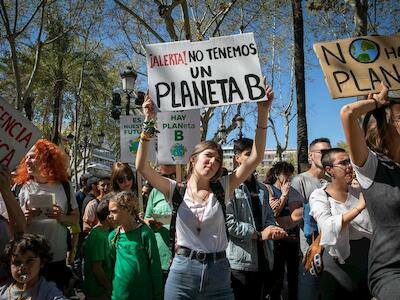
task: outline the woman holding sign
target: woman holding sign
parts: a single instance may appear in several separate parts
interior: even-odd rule
[[[67,286],[71,274],[66,265],[66,258],[68,247],[68,239],[69,231],[66,226],[70,226],[79,222],[79,213],[77,204],[73,189],[68,179],[68,159],[63,151],[54,144],[44,139],[39,139],[26,155],[17,168],[14,180],[16,184],[21,186],[18,196],[20,204],[24,210],[27,223],[27,232],[43,235],[49,243],[53,256],[53,261],[44,268],[44,275],[47,280],[54,281],[61,290]]]
[[[352,103],[344,106],[341,111],[341,117],[354,169],[363,193],[373,226],[373,237],[371,241],[369,256],[369,267],[368,276],[370,290],[375,298],[387,300],[399,299],[400,295],[400,195],[400,96],[394,97],[388,97],[388,88],[381,82],[381,93],[369,95],[368,99]],[[363,128],[361,128],[358,121],[365,114]]]
[[[188,179],[186,184],[180,185],[173,180],[163,177],[152,168],[147,160],[148,143],[155,133],[154,127],[156,114],[151,99],[147,96],[143,105],[145,120],[139,149],[136,160],[136,166],[138,170],[153,186],[164,194],[166,199],[172,207],[171,236],[172,252],[176,254],[173,259],[165,289],[165,299],[233,299],[233,295],[230,282],[230,267],[225,252],[228,245],[225,221],[225,206],[233,192],[255,169],[263,159],[266,140],[267,120],[273,97],[272,89],[264,84],[266,101],[258,102],[258,114],[255,141],[249,158],[232,174],[221,177],[223,153],[221,147],[213,141],[204,141],[196,145],[190,157],[188,168]]]

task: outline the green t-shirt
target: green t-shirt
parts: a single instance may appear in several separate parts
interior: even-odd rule
[[[170,237],[169,228],[169,224],[166,224],[154,231],[155,235],[160,256],[161,266],[163,270],[168,270],[169,268],[171,257],[171,252],[169,239]],[[161,192],[154,188],[153,188],[149,196],[149,197],[145,214],[145,218],[152,218],[152,214],[167,215],[171,215],[172,211],[171,207],[165,199],[165,197]]]
[[[154,234],[148,226],[144,225],[140,225],[139,227],[126,233],[120,232],[118,236],[115,240],[115,245],[112,245],[116,230],[112,231],[109,236],[111,250],[115,256],[114,278],[112,284],[113,288],[112,297],[113,300],[129,300],[133,299],[138,300],[161,300],[163,296],[162,293],[162,275],[159,255]]]
[[[90,232],[85,241],[84,246],[84,275],[85,273],[84,288],[85,294],[89,297],[98,297],[103,296],[106,292],[105,288],[101,284],[97,279],[94,274],[92,267],[94,262],[101,262],[102,267],[107,277],[111,283],[113,271],[112,260],[111,252],[109,247],[108,240],[109,230],[103,230],[95,226]]]

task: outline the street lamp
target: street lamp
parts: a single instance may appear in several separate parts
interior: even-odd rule
[[[227,136],[227,131],[225,126],[224,124],[220,124],[218,132],[218,137],[223,145],[224,143],[225,145]]]
[[[89,131],[92,125],[91,122],[89,115],[86,120],[82,125],[83,126],[84,138],[83,143],[84,141],[83,148],[83,173],[87,172],[86,171],[86,166],[87,150],[89,143],[89,139],[88,134],[89,136]]]
[[[137,76],[137,74],[135,70],[133,70],[132,66],[127,66],[125,70],[122,72],[120,74],[122,81],[122,87],[123,91],[126,95],[127,99],[126,110],[126,115],[130,115],[130,103],[132,95],[134,92],[134,87]]]
[[[244,121],[245,121],[243,117],[239,114],[235,119],[236,124],[239,129],[239,139],[242,139],[243,135],[242,132],[243,124],[244,126]]]

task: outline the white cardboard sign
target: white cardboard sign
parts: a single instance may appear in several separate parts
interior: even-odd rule
[[[139,146],[140,140],[140,134],[142,130],[143,122],[144,119],[143,116],[131,116],[120,116],[120,134],[121,156],[121,161],[126,163],[135,164],[136,154]],[[148,159],[151,160],[155,160],[155,139],[150,140],[150,151]]]
[[[148,83],[150,96],[160,111],[170,111],[187,110],[205,107],[213,107],[252,101],[264,100],[265,96],[257,47],[252,33],[212,38],[207,41],[196,42],[184,41],[146,45],[147,59]]]
[[[6,165],[11,170],[15,169],[19,162],[35,143],[42,135],[42,132],[34,126],[31,122],[4,100],[0,97],[0,164]]]
[[[200,111],[198,109],[194,110],[179,112],[161,112],[157,114],[157,126],[160,132],[158,136],[158,149],[157,160],[159,164],[184,164],[188,163],[190,155],[193,149],[200,141]]]

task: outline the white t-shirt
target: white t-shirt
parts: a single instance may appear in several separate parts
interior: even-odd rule
[[[337,257],[339,262],[343,264],[350,254],[350,246],[349,241],[360,239],[364,237],[371,238],[372,236],[372,226],[367,208],[365,209],[347,225],[343,227],[342,219],[342,215],[357,206],[360,190],[350,187],[346,201],[342,203],[327,195],[324,188],[314,190],[310,196],[310,215],[317,221],[321,234],[321,238],[320,245],[327,249],[332,257]]]
[[[184,200],[178,208],[176,223],[176,245],[182,246],[194,250],[209,253],[221,252],[226,250],[228,244],[225,221],[222,208],[214,194],[210,193],[208,200],[202,204],[193,202],[188,195],[188,186],[185,191]],[[225,176],[219,179],[224,190],[229,192],[229,177]],[[172,205],[172,196],[177,182],[170,180],[170,189],[168,202]],[[225,204],[229,201],[229,194],[225,191]],[[200,232],[197,231],[200,227]]]
[[[53,257],[53,262],[60,261],[66,259],[67,249],[67,235],[66,227],[54,219],[41,219],[37,220],[33,219],[31,223],[27,227],[27,232],[43,235],[49,243]],[[30,194],[54,194],[56,204],[61,207],[61,208],[65,214],[68,209],[67,197],[62,184],[61,183],[47,184],[49,183],[43,184],[32,181],[29,181],[23,185],[20,191],[19,196],[20,205],[25,212],[27,202],[29,206]],[[72,186],[70,183],[71,206],[72,210],[76,209],[78,207]]]

